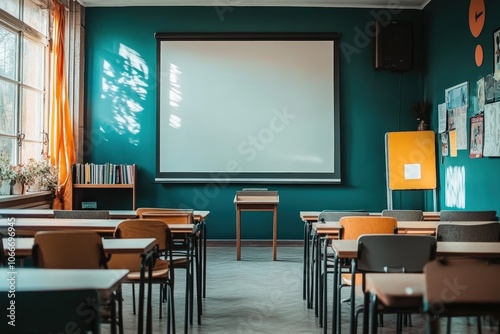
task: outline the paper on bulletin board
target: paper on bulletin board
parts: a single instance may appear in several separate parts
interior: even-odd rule
[[[467,106],[463,106],[455,109],[454,114],[455,118],[456,140],[456,146],[457,150],[467,150],[468,146],[467,137]]]
[[[447,122],[446,103],[443,103],[438,105],[438,133],[442,133],[446,131]]]
[[[421,169],[421,165],[419,164],[405,164],[404,167],[404,176],[405,180],[418,180],[422,178]]]
[[[449,132],[449,140],[450,156],[452,157],[456,157],[457,155],[457,147],[456,130],[453,130]]]

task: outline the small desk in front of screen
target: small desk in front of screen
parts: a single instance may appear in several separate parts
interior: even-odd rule
[[[237,192],[233,201],[236,206],[236,240],[237,260],[241,260],[241,211],[273,211],[273,261],[276,261],[277,255],[277,208],[279,201],[279,197],[276,191],[248,191],[245,190]]]

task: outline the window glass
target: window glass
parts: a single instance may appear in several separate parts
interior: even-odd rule
[[[41,93],[27,89],[23,89],[22,96],[21,127],[21,131],[25,136],[25,140],[32,140],[41,141],[41,133],[43,128],[42,124],[43,106],[43,96]]]
[[[13,83],[4,81],[0,79],[0,134],[9,135],[16,135],[16,100],[17,102],[16,93],[16,85]]]
[[[19,0],[0,0],[0,9],[2,9],[11,15],[19,19]]]
[[[11,31],[4,28],[5,27],[0,26],[0,75],[13,80],[16,80],[16,71],[18,64],[18,35]]]
[[[47,10],[46,6],[42,4],[44,3],[39,1],[35,2],[31,0],[24,0],[24,16],[23,21],[27,24],[41,33],[47,37],[48,8]]]
[[[23,41],[23,83],[32,87],[42,90],[44,83],[44,63],[45,59],[44,54],[44,48],[42,45],[25,38]]]

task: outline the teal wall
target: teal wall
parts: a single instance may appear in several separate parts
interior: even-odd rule
[[[480,35],[476,38],[470,32],[468,23],[469,1],[440,1],[432,0],[424,11],[427,41],[427,52],[428,66],[426,70],[426,81],[425,85],[428,96],[434,106],[444,102],[445,89],[466,81],[469,82],[470,101],[477,95],[476,90],[477,80],[493,72],[493,30],[500,28],[500,2],[492,0],[485,0],[486,15],[484,27]],[[470,159],[467,150],[459,150],[457,157],[445,157],[443,162],[440,153],[439,164],[439,205],[441,209],[454,209],[455,205],[447,205],[446,196],[454,202],[457,197],[457,191],[465,192],[465,210],[496,210],[500,213],[500,158]],[[475,49],[478,44],[482,45],[484,52],[484,60],[481,66],[476,65],[474,55]],[[433,130],[437,131],[437,108],[433,109]],[[465,173],[465,182],[460,182],[459,174],[454,171],[463,169]],[[474,114],[474,108],[472,102],[468,109],[468,118]]]
[[[305,184],[283,185],[261,185],[280,192],[278,239],[302,239],[303,226],[299,218],[299,210],[364,209],[371,211],[380,211],[387,207],[384,150],[384,136],[386,132],[416,130],[417,124],[410,107],[424,96],[424,44],[423,11],[404,11],[398,13],[380,9],[297,8],[205,7],[130,7],[125,8],[86,8],[86,46],[86,124],[85,161],[92,162],[136,163],[138,167],[138,206],[191,207],[201,210],[210,210],[208,237],[214,239],[235,239],[235,210],[233,199],[236,190],[249,185],[235,184],[155,184],[156,102],[156,32],[339,32],[341,36],[340,79],[340,103],[342,174],[343,183],[339,185],[313,185]],[[412,20],[414,32],[415,65],[412,71],[401,73],[374,70],[372,64],[372,42],[366,31],[371,33],[375,17],[381,15],[385,18]],[[268,239],[272,237],[271,214],[246,212],[242,218],[242,238]],[[97,199],[99,208],[130,208],[130,193],[117,194],[116,190],[89,193],[86,199]],[[424,192],[415,191],[394,194],[395,208],[424,208]],[[110,89],[110,83],[117,89]],[[193,136],[193,140],[202,140]]]

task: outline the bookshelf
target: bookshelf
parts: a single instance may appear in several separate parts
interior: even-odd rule
[[[132,194],[132,210],[136,210],[136,165],[116,164],[107,163],[103,164],[96,164],[92,163],[80,164],[78,163],[73,166],[72,172],[73,186],[73,208],[79,208],[78,203],[83,191],[87,189],[130,189]]]

